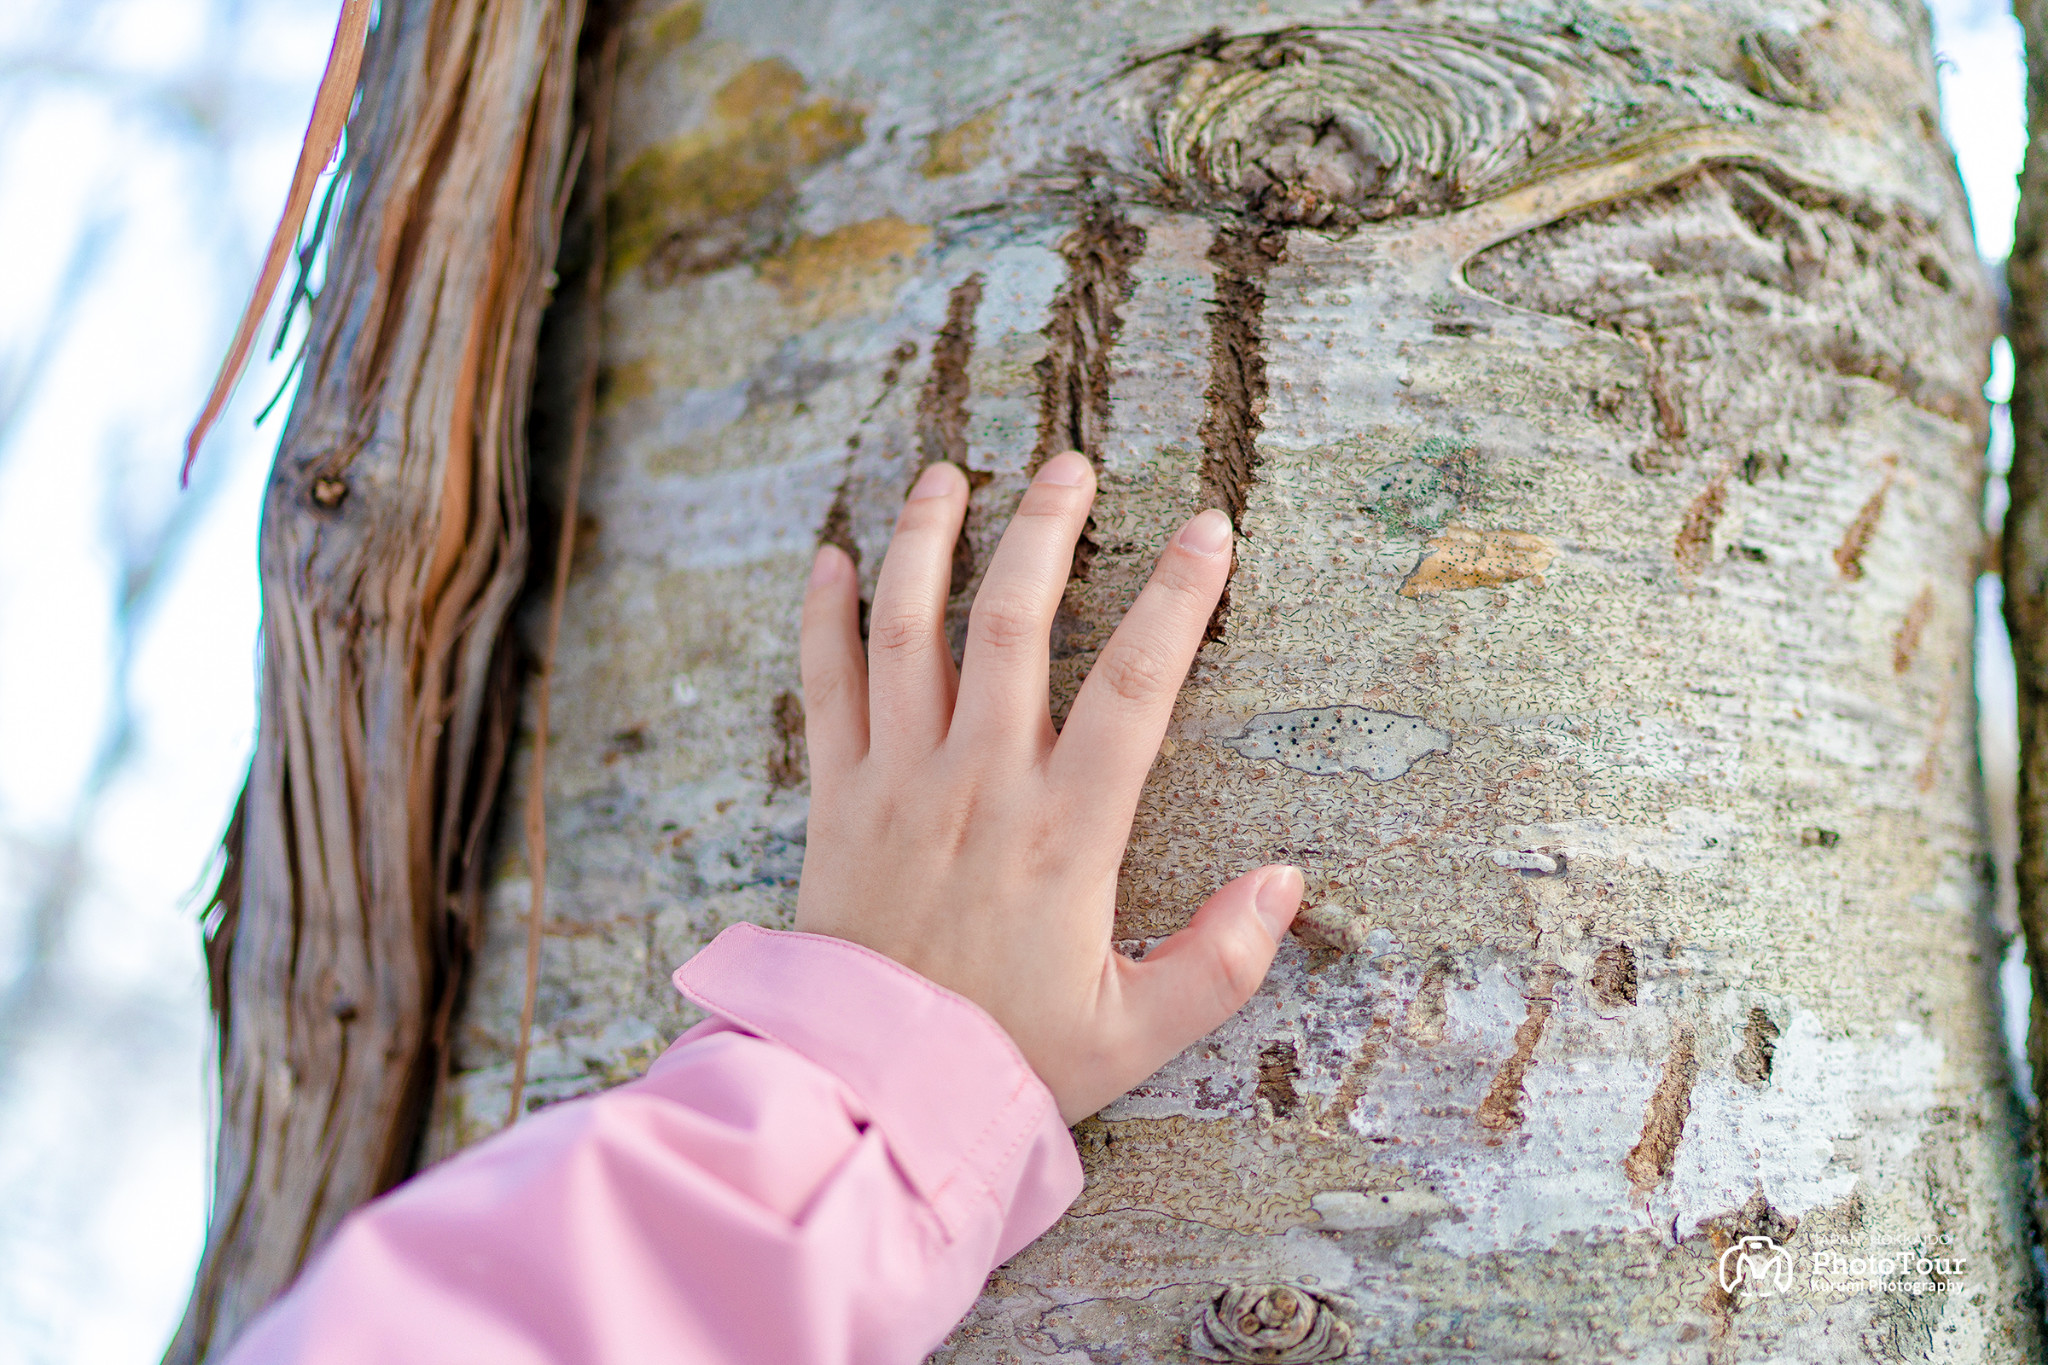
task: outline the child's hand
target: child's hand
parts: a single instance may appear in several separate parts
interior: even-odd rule
[[[803,610],[801,658],[813,798],[796,928],[859,942],[978,1003],[1004,1027],[1050,1089],[1068,1123],[1097,1111],[1238,1010],[1260,984],[1301,899],[1300,871],[1275,864],[1242,875],[1213,894],[1187,926],[1135,962],[1111,950],[1115,884],[1136,804],[1180,686],[1228,575],[1231,528],[1225,513],[1209,509],[1183,527],[1092,668],[1058,733],[1049,716],[1049,631],[1095,489],[1090,462],[1072,451],[1045,462],[1004,534],[971,610],[964,659],[956,674],[943,622],[953,549],[966,506],[967,480],[949,463],[926,468],[901,514],[875,589],[866,664],[857,622],[857,582],[850,559],[834,546],[819,549]]]

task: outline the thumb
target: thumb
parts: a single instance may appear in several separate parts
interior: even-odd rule
[[[1304,885],[1300,869],[1284,864],[1263,866],[1220,887],[1198,910],[1186,927],[1156,945],[1132,971],[1125,996],[1130,1013],[1127,1022],[1133,1048],[1156,1068],[1235,1014],[1259,987],[1299,906]]]

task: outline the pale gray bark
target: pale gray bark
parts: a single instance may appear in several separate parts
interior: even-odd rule
[[[711,2],[632,11],[614,121],[605,395],[555,687],[547,923],[533,1103],[632,1075],[687,1021],[666,975],[728,922],[790,923],[806,817],[794,649],[801,580],[820,536],[856,547],[870,586],[898,502],[922,460],[961,458],[977,480],[956,588],[960,613],[1034,461],[1076,443],[1099,463],[1102,493],[1053,642],[1060,712],[1174,524],[1208,502],[1237,512],[1241,539],[1227,606],[1192,672],[1133,831],[1117,931],[1135,950],[1176,928],[1216,883],[1271,858],[1306,867],[1309,907],[1264,989],[1239,1018],[1077,1131],[1090,1184],[1065,1221],[1002,1269],[944,1361],[1714,1359],[2032,1360],[2041,1355],[2019,1137],[1996,1031],[1969,670],[1989,302],[1936,116],[1924,17],[1912,3],[1766,4],[915,4]],[[478,1140],[501,1122],[523,977],[524,864],[509,838],[435,1150]],[[1953,1293],[1817,1285],[1813,1253],[1939,1257]],[[1798,1258],[1790,1293],[1718,1283],[1724,1249],[1768,1235]]]

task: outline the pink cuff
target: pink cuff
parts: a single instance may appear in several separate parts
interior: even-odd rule
[[[758,1036],[777,1042],[833,1073],[866,1105],[896,1165],[938,1217],[949,1238],[959,1238],[992,1215],[1000,1222],[993,1263],[1000,1264],[1047,1229],[1082,1190],[1082,1174],[1077,1153],[1051,1094],[998,1023],[977,1005],[878,953],[846,940],[741,923],[729,927],[673,974],[677,989],[700,1008]]]

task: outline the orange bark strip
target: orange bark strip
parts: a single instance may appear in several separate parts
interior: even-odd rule
[[[285,206],[267,249],[258,279],[204,407],[188,436],[180,480],[183,487],[202,441],[219,418],[242,373],[264,315],[295,244],[319,178],[338,146],[357,87],[373,0],[344,0],[328,60],[316,95]]]

